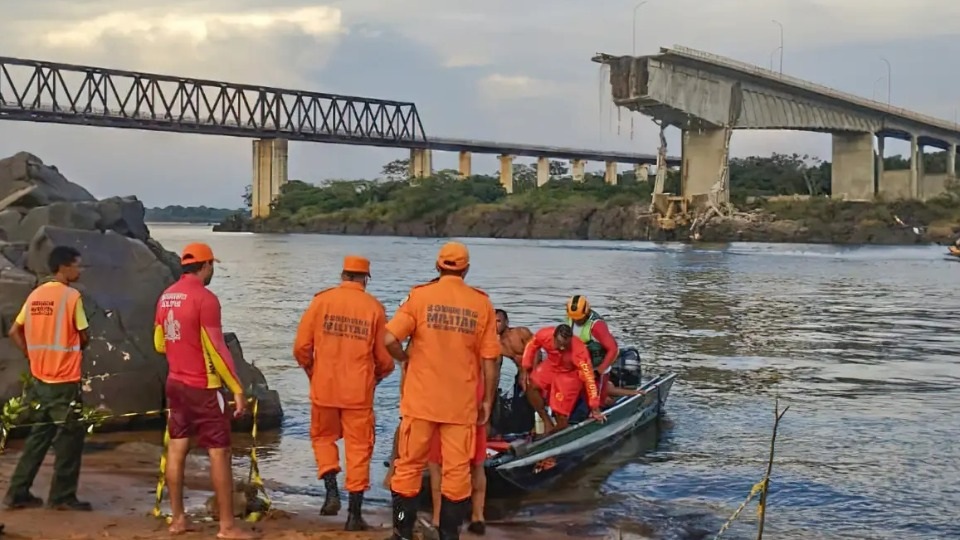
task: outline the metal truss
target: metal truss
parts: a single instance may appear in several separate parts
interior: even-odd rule
[[[0,120],[12,120],[256,138],[281,138],[292,140],[405,148],[426,146],[426,137],[415,104],[409,103],[266,87],[12,58],[0,57]]]

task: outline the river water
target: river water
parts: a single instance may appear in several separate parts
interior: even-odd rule
[[[955,447],[960,426],[958,378],[960,374],[960,318],[955,289],[960,265],[944,259],[942,247],[863,247],[745,244],[694,247],[626,242],[521,241],[468,239],[473,261],[469,282],[487,291],[496,305],[509,311],[512,324],[536,328],[559,321],[565,298],[574,291],[587,295],[596,309],[604,314],[621,342],[643,350],[645,373],[678,372],[664,420],[565,485],[547,494],[489,508],[490,519],[518,523],[553,519],[559,537],[591,537],[609,525],[663,539],[711,538],[762,476],[767,460],[776,397],[791,407],[781,424],[764,536],[779,539],[852,538],[916,539],[960,538],[960,446]],[[344,253],[361,253],[373,260],[369,290],[392,312],[412,285],[432,278],[438,239],[217,233],[195,226],[151,225],[152,234],[172,251],[198,239],[211,243],[222,263],[212,286],[224,305],[224,327],[239,334],[247,357],[263,370],[271,386],[280,392],[287,416],[280,434],[270,438],[261,467],[279,502],[302,502],[320,494],[310,443],[307,381],[290,354],[296,323],[314,293],[336,283]],[[378,423],[371,498],[385,505],[389,495],[380,485],[397,415],[397,372],[377,389]],[[754,538],[756,513],[751,506],[723,538]]]

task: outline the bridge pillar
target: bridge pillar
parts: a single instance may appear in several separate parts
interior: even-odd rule
[[[634,174],[636,182],[649,182],[649,164],[634,164]]]
[[[472,153],[465,151],[461,151],[459,154],[459,165],[458,170],[461,177],[468,177],[472,175]]]
[[[572,176],[574,181],[579,182],[583,182],[585,174],[585,160],[580,159],[576,159],[571,161],[572,171]]]
[[[684,130],[681,141],[682,164],[681,169],[681,195],[688,200],[698,204],[694,199],[700,196],[709,196],[720,177],[721,169],[725,164],[728,158],[727,154],[725,133],[724,129],[703,127],[695,130]],[[718,193],[719,198],[715,203],[722,204],[729,202],[729,189],[721,189]]]
[[[541,187],[548,183],[550,179],[550,165],[548,157],[539,157],[537,163],[537,187]]]
[[[513,163],[514,157],[510,155],[499,155],[500,165],[500,182],[503,186],[508,194],[513,193]]]
[[[884,163],[885,149],[885,137],[877,135],[877,149],[875,157],[875,193],[878,194],[882,194],[884,187],[884,180],[883,182],[885,167]]]
[[[615,185],[618,183],[617,170],[617,163],[613,161],[605,161],[605,182],[611,185]]]
[[[920,178],[922,175],[921,168],[922,160],[921,149],[919,144],[918,135],[911,135],[910,170],[910,199],[918,199],[920,196]]]
[[[835,199],[856,200],[872,200],[874,196],[875,159],[872,133],[837,133],[832,136],[831,196]]]
[[[423,178],[432,175],[432,153],[430,149],[416,148],[412,148],[410,151],[409,174],[410,178]]]
[[[948,147],[946,159],[946,174],[950,177],[957,177],[956,169],[957,143],[951,143]]]
[[[279,196],[281,187],[288,181],[288,142],[284,139],[259,139],[252,142],[253,157],[251,201],[253,218],[264,218],[269,216],[271,203]]]

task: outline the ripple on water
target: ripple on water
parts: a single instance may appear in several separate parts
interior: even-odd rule
[[[640,346],[647,372],[678,371],[665,420],[557,489],[519,501],[491,502],[490,511],[516,521],[557,519],[557,534],[591,536],[607,525],[663,539],[710,538],[760,478],[766,464],[775,395],[792,406],[781,427],[767,520],[768,536],[780,539],[855,538],[914,539],[959,538],[960,473],[958,368],[960,315],[953,296],[954,270],[939,247],[853,248],[796,245],[742,244],[691,247],[675,244],[468,239],[474,262],[468,281],[486,290],[497,306],[509,310],[513,324],[537,327],[560,320],[565,297],[574,291],[587,294],[624,343]],[[262,468],[281,500],[313,501],[319,493],[310,443],[307,381],[289,354],[299,317],[314,293],[335,283],[343,254],[357,251],[373,259],[371,290],[391,313],[413,284],[432,278],[432,263],[439,239],[219,234],[193,227],[155,225],[150,228],[169,250],[198,239],[211,242],[224,265],[212,287],[223,300],[225,327],[240,334],[247,357],[256,362],[283,397],[287,415],[281,435],[268,447]],[[378,423],[371,498],[385,502],[389,495],[379,486],[397,415],[398,375],[393,375],[377,390]],[[756,514],[749,509],[725,538],[753,538]]]

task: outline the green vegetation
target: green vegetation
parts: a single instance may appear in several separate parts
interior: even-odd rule
[[[174,205],[161,208],[147,208],[145,211],[145,221],[161,223],[163,222],[196,223],[213,223],[222,221],[231,215],[244,212],[243,210],[218,208],[212,208],[204,206],[192,207],[185,207],[178,205]]]

